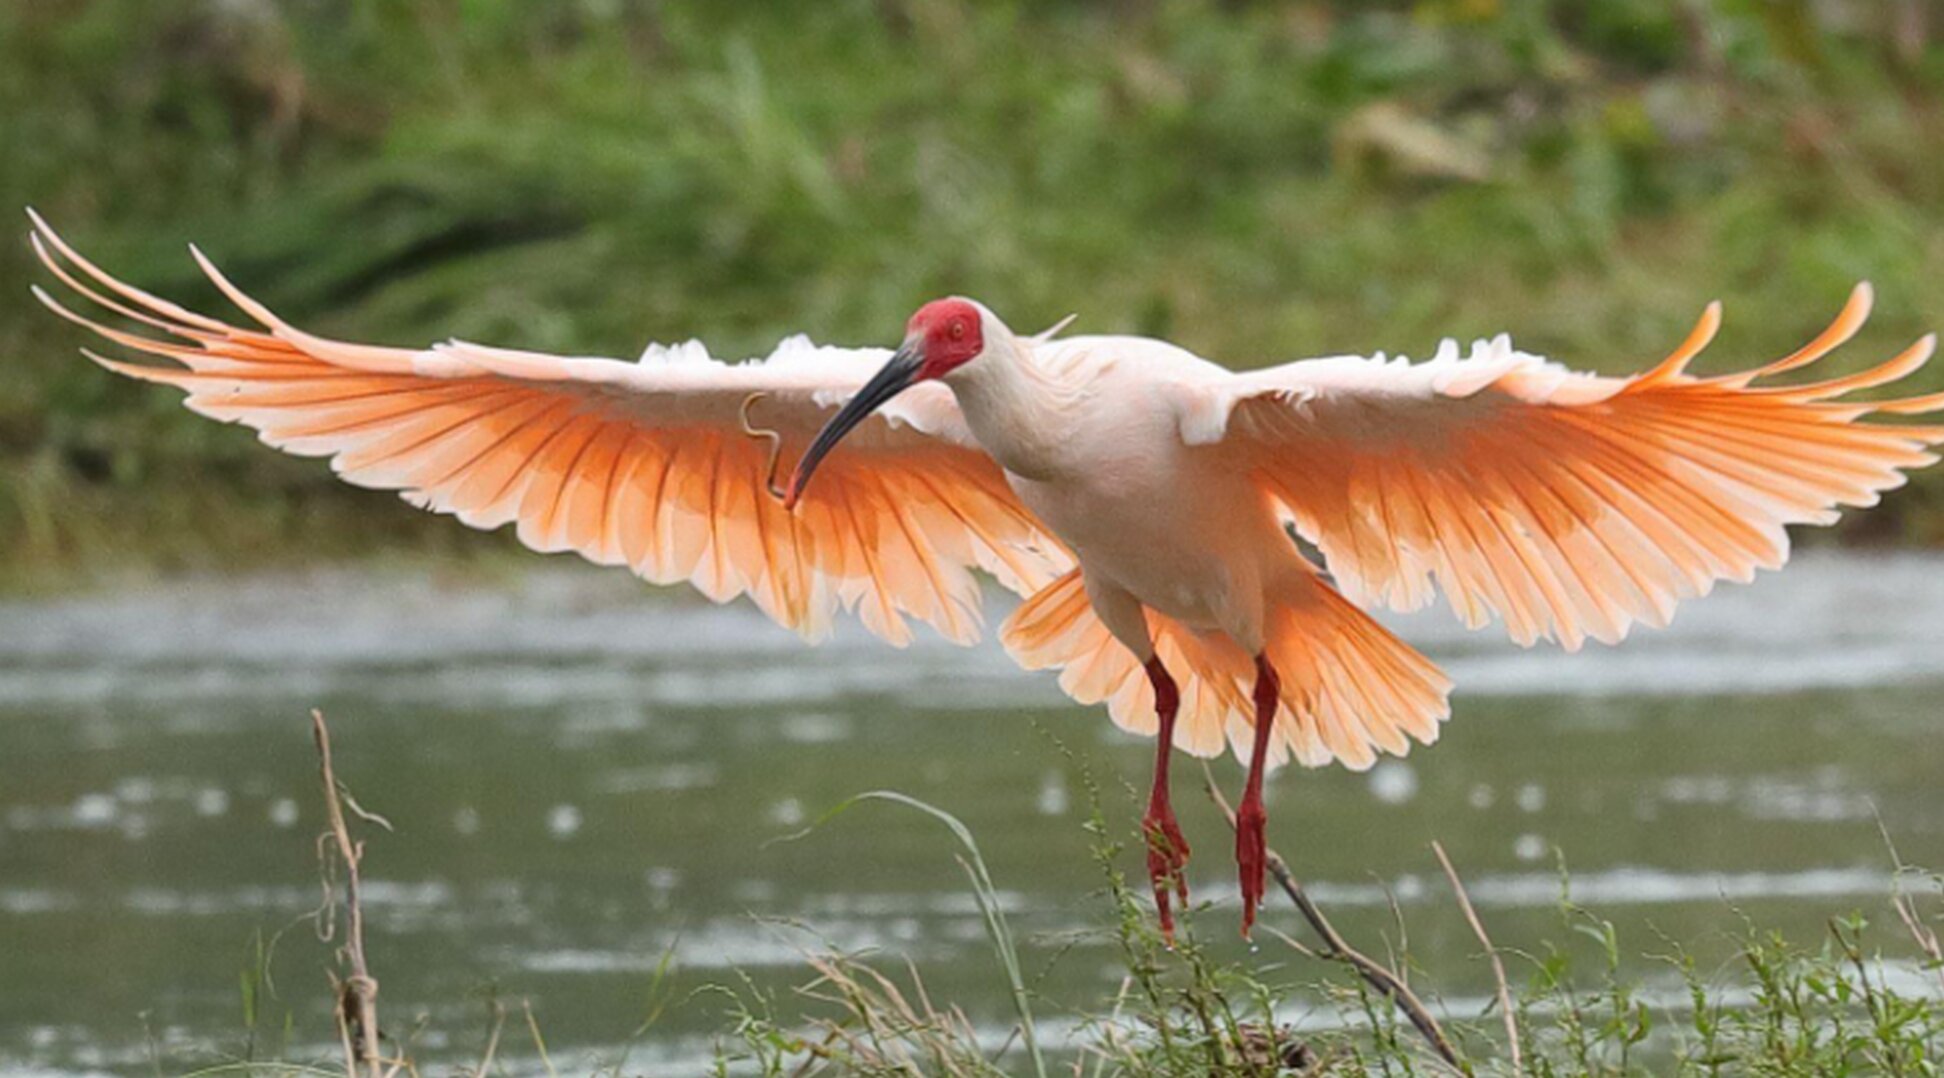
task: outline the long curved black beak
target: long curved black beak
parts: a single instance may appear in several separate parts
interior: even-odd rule
[[[795,468],[784,502],[785,509],[792,509],[800,498],[812,475],[827,454],[854,428],[878,408],[917,381],[923,362],[922,354],[911,342],[899,348],[879,371],[825,424]]]

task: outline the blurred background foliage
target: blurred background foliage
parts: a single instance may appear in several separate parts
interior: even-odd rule
[[[1337,2],[848,0],[795,4],[567,0],[29,0],[0,5],[0,207],[36,206],[108,267],[172,297],[217,306],[182,249],[197,240],[242,283],[292,319],[335,335],[412,344],[452,335],[523,347],[632,356],[648,341],[703,336],[719,356],[761,354],[788,331],[842,343],[889,343],[918,302],[949,291],[978,295],[1023,329],[1078,311],[1082,330],[1161,334],[1235,367],[1343,351],[1429,353],[1439,337],[1498,333],[1578,366],[1624,371],[1658,359],[1712,297],[1728,301],[1728,325],[1704,369],[1743,365],[1787,351],[1822,326],[1858,278],[1878,285],[1880,317],[1837,363],[1854,369],[1944,322],[1944,11],[1931,0],[1444,0]],[[319,462],[289,460],[177,408],[174,394],[108,377],[75,356],[79,336],[26,298],[36,269],[20,241],[0,258],[0,538],[7,587],[49,587],[121,573],[408,552],[488,565],[511,541],[428,521],[390,496],[340,487]],[[1839,532],[1854,540],[1944,543],[1944,470]]]

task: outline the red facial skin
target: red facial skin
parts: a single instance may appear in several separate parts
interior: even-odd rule
[[[923,361],[918,373],[920,379],[938,378],[976,357],[983,349],[982,323],[978,309],[969,301],[955,297],[930,302],[919,309],[908,322],[907,339],[917,338],[921,342]]]
[[[906,339],[896,354],[828,421],[799,460],[783,502],[785,509],[793,509],[820,461],[854,428],[878,407],[916,382],[939,378],[977,357],[984,349],[980,308],[965,299],[949,298],[925,304],[908,322]]]

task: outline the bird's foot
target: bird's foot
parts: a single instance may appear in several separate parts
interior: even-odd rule
[[[1263,899],[1266,862],[1266,813],[1258,790],[1251,790],[1245,796],[1236,813],[1236,856],[1243,907],[1242,936],[1246,939],[1250,938],[1257,911]]]
[[[1168,945],[1172,946],[1174,938],[1174,925],[1170,903],[1170,888],[1177,892],[1184,909],[1188,902],[1188,890],[1184,870],[1190,854],[1190,848],[1179,828],[1171,807],[1164,798],[1152,803],[1143,819],[1143,831],[1147,841],[1147,866],[1155,897],[1162,933]]]

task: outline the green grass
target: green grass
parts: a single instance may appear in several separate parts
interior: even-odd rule
[[[1177,946],[1164,945],[1148,906],[1119,871],[1129,842],[1105,821],[1093,790],[1095,853],[1104,878],[1102,929],[1118,941],[1126,972],[1119,997],[1067,1018],[1075,1035],[1060,1048],[1058,1069],[1077,1074],[1171,1078],[1193,1076],[1518,1074],[1554,1076],[1660,1075],[1931,1075],[1944,1059],[1944,962],[1933,926],[1944,919],[1944,878],[1903,865],[1891,849],[1884,926],[1854,910],[1829,918],[1827,938],[1805,947],[1724,906],[1731,941],[1725,957],[1704,966],[1681,942],[1658,938],[1644,951],[1620,939],[1612,923],[1571,899],[1571,875],[1560,869],[1559,937],[1534,953],[1506,952],[1520,1066],[1516,1069],[1503,1015],[1436,997],[1437,971],[1415,967],[1400,920],[1392,968],[1415,980],[1456,1046],[1456,1068],[1439,1059],[1399,1013],[1361,981],[1272,926],[1294,922],[1287,905],[1275,901],[1264,916],[1268,950],[1243,963],[1217,961],[1204,949],[1191,916]],[[917,968],[834,953],[811,956],[814,977],[796,991],[795,1007],[815,1016],[782,1021],[774,998],[754,1010],[740,994],[717,1062],[718,1074],[741,1066],[766,1075],[1026,1074],[1025,1060],[979,1041],[956,1010],[932,1003]],[[1643,954],[1668,972],[1652,986],[1625,975],[1627,960]],[[993,891],[970,837],[954,825],[978,869],[973,882],[984,896]],[[1016,983],[1016,968],[1003,932],[994,936],[999,965]],[[1290,1015],[1302,1015],[1311,1027],[1292,1028]],[[1915,879],[1923,896],[1905,889]]]
[[[1213,922],[1232,931],[1233,909],[1185,910],[1177,943],[1163,943],[1147,899],[1121,873],[1141,839],[1109,823],[1089,778],[1090,832],[1104,887],[1088,901],[1094,932],[1117,942],[1123,981],[1114,998],[1079,1002],[1044,997],[1021,966],[999,893],[970,831],[946,810],[894,792],[865,793],[824,815],[825,822],[859,800],[883,801],[926,813],[946,825],[986,922],[997,976],[1014,999],[1018,1024],[997,1044],[949,1000],[934,1000],[917,965],[886,954],[806,951],[806,979],[787,991],[764,988],[748,977],[674,994],[667,985],[676,972],[665,955],[648,988],[648,1017],[615,1058],[583,1057],[576,1074],[626,1075],[629,1053],[671,1009],[706,1009],[721,1021],[710,1074],[790,1078],[872,1078],[1073,1074],[1095,1078],[1269,1078],[1286,1073],[1314,1076],[1523,1075],[1575,1078],[1630,1075],[1935,1075],[1944,1056],[1944,961],[1934,927],[1944,920],[1944,878],[1903,865],[1890,850],[1882,925],[1853,910],[1830,917],[1826,938],[1806,944],[1767,930],[1724,903],[1726,947],[1710,939],[1706,962],[1680,940],[1625,941],[1598,912],[1573,901],[1571,876],[1561,867],[1557,935],[1532,952],[1500,949],[1511,974],[1512,1023],[1488,1005],[1440,997],[1437,983],[1459,971],[1421,968],[1410,952],[1402,913],[1387,946],[1389,968],[1410,978],[1455,1048],[1447,1064],[1391,1004],[1361,980],[1283,931],[1300,934],[1294,913],[1273,889],[1260,928],[1263,947],[1240,961],[1215,957],[1203,934]],[[190,1075],[325,1073],[314,1060],[288,1061],[292,1000],[283,999],[282,1050],[259,1037],[260,1004],[269,961],[260,936],[241,980],[247,1046],[240,1058]],[[525,1022],[510,1024],[496,986],[488,992],[488,1020],[474,1074],[495,1073],[495,1053],[525,1054],[524,1070],[557,1074],[533,1007],[523,1005]],[[474,1036],[388,1015],[384,1069],[418,1073],[417,1039],[439,1032],[443,1056],[465,1053]],[[1455,899],[1449,909],[1413,912],[1411,931],[1460,913]],[[1665,972],[1645,981],[1630,973],[1643,956]],[[382,981],[387,957],[374,951],[372,971]]]
[[[592,0],[561,2],[73,0],[0,8],[0,210],[33,203],[110,267],[174,297],[214,304],[182,250],[193,238],[288,317],[338,335],[412,343],[453,335],[536,348],[633,355],[648,341],[703,335],[720,355],[761,353],[786,331],[842,342],[887,342],[919,301],[953,290],[980,296],[1022,328],[1079,312],[1081,328],[1159,333],[1236,367],[1338,351],[1428,353],[1439,338],[1512,331],[1523,345],[1584,367],[1623,370],[1657,359],[1711,297],[1728,301],[1728,326],[1710,362],[1743,364],[1788,350],[1820,326],[1859,277],[1878,284],[1880,318],[1838,363],[1853,369],[1943,322],[1944,53],[1900,13],[1923,4],[1482,0],[1273,5],[1156,0],[1038,5],[919,0],[764,6]],[[0,538],[6,587],[51,587],[104,574],[405,553],[465,564],[500,557],[511,541],[429,521],[386,495],[340,488],[320,463],[288,460],[177,409],[170,393],[116,381],[75,357],[76,334],[29,303],[30,258],[14,243],[0,269]],[[1845,529],[1855,539],[1944,543],[1944,480],[1934,474]]]

